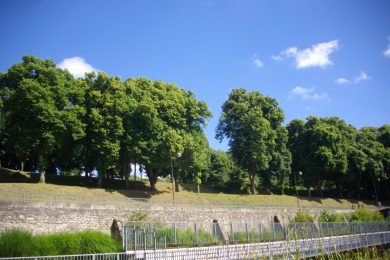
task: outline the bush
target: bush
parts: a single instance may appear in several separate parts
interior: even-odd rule
[[[6,230],[0,233],[0,257],[14,257],[27,256],[31,256],[35,254],[35,242],[31,233],[23,230],[15,229],[9,229],[11,230]]]
[[[357,210],[353,212],[348,214],[334,213],[330,213],[326,211],[322,211],[320,216],[319,217],[319,222],[344,222],[348,221],[348,222],[369,221],[385,221],[385,219],[381,213],[377,211],[372,211],[365,209],[357,209]]]
[[[293,221],[296,222],[313,222],[313,216],[308,213],[304,212],[298,212],[295,217]]]
[[[122,245],[121,241],[117,241],[113,239],[108,235],[104,234],[100,232],[92,231],[86,231],[81,233],[80,232],[81,242],[81,253],[83,254],[92,253],[113,252],[117,252],[122,250]]]
[[[345,214],[331,213],[325,210],[323,211],[322,211],[318,219],[319,222],[346,222],[346,218]]]
[[[29,232],[16,229],[12,229],[0,233],[0,257],[40,256],[53,255],[85,254],[94,253],[103,253],[118,252],[122,250],[121,242],[113,240],[110,236],[97,231],[71,232],[64,232],[53,234],[34,236]]]
[[[174,236],[174,232],[172,228],[171,228],[160,227],[156,229],[156,235],[159,237],[166,236],[167,245],[170,246],[178,246],[176,245],[185,246],[192,246],[196,244],[195,238],[196,239],[194,231],[191,229],[185,229],[177,228],[176,231],[176,242]],[[199,231],[198,229],[198,241],[199,245],[211,245],[216,243],[214,236],[208,232],[200,229]]]
[[[365,209],[359,209],[354,212],[350,214],[350,221],[354,221],[352,222],[359,221],[385,221],[385,219],[383,215],[378,211],[372,211]]]

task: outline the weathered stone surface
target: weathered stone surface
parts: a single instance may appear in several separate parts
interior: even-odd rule
[[[121,207],[109,205],[80,204],[62,203],[37,203],[0,201],[0,230],[11,228],[21,228],[32,231],[34,234],[51,233],[64,231],[98,230],[110,234],[113,220],[126,221],[133,212],[142,210],[147,213],[154,219],[164,222],[195,222],[212,223],[213,220],[217,220],[223,230],[229,230],[229,223],[246,222],[267,224],[276,215],[286,219],[291,218],[296,214],[296,209],[292,208],[287,209],[267,208],[223,208],[217,207],[211,208],[184,207],[141,205]],[[319,213],[319,210],[311,210],[312,213]]]

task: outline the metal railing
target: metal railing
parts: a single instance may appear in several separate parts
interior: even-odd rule
[[[355,249],[386,244],[390,244],[390,230],[389,223],[351,223],[342,223],[346,225],[333,225],[333,223],[320,223],[326,225],[321,228],[327,231],[332,236],[321,236],[319,230],[321,225],[315,228],[315,224],[311,223],[295,223],[290,227],[286,226],[284,230],[285,238],[278,240],[273,240],[269,242],[253,243],[248,242],[241,244],[237,243],[226,245],[203,246],[180,248],[166,248],[150,247],[149,245],[157,246],[158,243],[155,236],[139,236],[142,241],[136,240],[137,245],[142,245],[142,248],[134,247],[133,249],[123,253],[92,254],[80,255],[44,256],[22,257],[12,257],[0,258],[2,260],[103,260],[162,259],[254,259],[263,257],[270,258],[275,257],[285,259],[292,259],[310,257],[329,254],[337,252],[350,251]],[[305,234],[312,234],[313,236],[302,238],[290,238],[288,231],[293,234],[301,231]],[[149,230],[159,228],[160,225],[151,225],[144,229],[140,234],[152,234]],[[249,232],[251,226],[243,224],[236,225],[237,230],[244,227]],[[274,223],[274,233],[280,229],[279,223]],[[343,233],[350,233],[346,235],[340,235]],[[378,231],[384,229],[388,231]],[[316,238],[314,234],[319,234]]]
[[[135,258],[134,254],[130,254],[123,252],[119,253],[113,253],[91,254],[87,254],[69,255],[47,256],[43,256],[21,257],[10,257],[0,258],[2,260],[131,260],[135,259]]]
[[[139,245],[138,248],[170,248],[197,247],[230,244],[259,243],[268,242],[319,238],[339,236],[357,234],[355,235],[370,233],[390,231],[390,222],[360,222],[330,223],[326,222],[318,223],[311,222],[307,223],[291,223],[284,225],[280,223],[271,222],[266,224],[262,223],[233,223],[222,225],[218,223],[164,222],[124,222],[124,244],[129,248],[136,248],[133,244]],[[134,230],[138,230],[137,234],[150,233],[156,237],[156,240],[152,240],[137,238],[133,235]],[[141,242],[136,242],[135,239],[142,240]],[[144,240],[147,245],[142,245]]]
[[[141,252],[135,252],[135,257],[149,260],[160,259],[180,259],[184,260],[203,259],[291,259],[300,259],[330,254],[338,252],[350,251],[365,247],[381,245],[390,243],[390,232],[380,232],[376,233],[371,233],[360,235],[359,234],[343,236],[320,238],[291,240],[262,243],[240,244],[219,246],[207,247],[185,248],[176,248],[161,250],[150,250]]]

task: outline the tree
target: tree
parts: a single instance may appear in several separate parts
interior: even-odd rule
[[[336,117],[322,118],[312,117],[308,117],[306,122],[302,127],[302,121],[298,120],[294,120],[286,127],[289,131],[289,146],[293,155],[293,170],[295,175],[299,170],[304,172],[303,178],[310,195],[311,187],[317,187],[321,196],[324,185],[328,182],[335,183],[339,198],[342,196],[342,184],[348,173],[347,169],[348,163],[348,151],[352,148],[356,133],[356,129],[352,126],[347,124],[342,120]]]
[[[220,150],[214,150],[210,148],[210,159],[206,178],[207,183],[211,185],[216,187],[227,188],[230,182],[230,178],[233,174],[235,166],[234,162],[230,154]]]
[[[32,56],[25,56],[22,63],[17,64],[11,67],[5,76],[3,75],[1,81],[1,93],[3,103],[4,123],[4,144],[10,152],[14,153],[18,159],[22,162],[29,158],[35,161],[40,170],[40,182],[45,182],[45,170],[51,158],[49,158],[53,151],[65,145],[64,140],[64,136],[71,134],[73,140],[77,140],[83,136],[84,132],[83,126],[78,115],[79,108],[70,101],[70,90],[74,87],[75,81],[71,75],[66,71],[56,68],[55,64],[50,60],[41,60]]]
[[[198,192],[200,192],[200,184],[202,183],[202,179],[205,179],[205,176],[209,161],[209,147],[207,139],[203,131],[195,132],[194,130],[189,137],[188,141],[184,150],[183,156],[178,160],[177,169],[181,171],[181,175],[183,179],[191,180],[196,187]]]
[[[291,154],[287,147],[288,135],[286,128],[280,126],[277,130],[276,141],[276,145],[270,163],[269,171],[270,173],[270,177],[269,179],[273,178],[277,188],[281,194],[284,194],[284,190],[288,183],[288,179],[291,172],[291,165],[292,159]],[[270,182],[272,180],[266,180]],[[270,183],[267,185],[270,186]]]
[[[121,114],[125,109],[125,103],[123,101],[124,95],[123,86],[119,77],[110,77],[104,73],[100,72],[97,76],[93,72],[86,75],[86,81],[89,87],[86,93],[86,109],[87,111],[85,119],[86,125],[86,136],[85,141],[87,149],[87,159],[89,171],[94,164],[97,168],[99,176],[98,181],[98,187],[102,187],[104,177],[106,177],[107,169],[115,169],[119,160],[120,142],[120,138],[123,134],[123,127]]]
[[[296,177],[298,173],[304,169],[305,145],[306,145],[304,137],[303,137],[305,129],[305,122],[299,119],[295,119],[287,124],[286,128],[288,132],[288,139],[287,146],[291,154],[292,159],[291,168],[291,172],[289,180],[290,190],[292,190],[291,186],[296,187],[297,183],[295,183]]]
[[[248,92],[244,89],[233,89],[229,95],[228,100],[222,105],[222,112],[216,132],[216,137],[222,141],[224,137],[229,138],[229,144],[232,155],[237,164],[248,172],[251,190],[251,194],[257,194],[255,180],[256,176],[262,175],[266,176],[275,146],[276,136],[276,130],[281,124],[284,118],[284,114],[278,106],[276,100],[270,97],[264,96],[258,92]]]
[[[127,93],[133,97],[136,104],[132,113],[125,123],[126,134],[132,133],[124,144],[124,150],[126,150],[129,158],[134,158],[145,167],[152,189],[155,190],[155,184],[159,176],[167,176],[169,172],[171,159],[172,160],[174,171],[175,188],[178,192],[179,175],[177,153],[185,153],[185,149],[192,149],[193,139],[194,135],[203,133],[202,129],[211,114],[204,102],[196,100],[194,94],[180,89],[175,85],[171,83],[167,84],[161,81],[152,81],[146,78],[141,78],[137,79],[129,79],[124,82]]]
[[[363,175],[363,189],[367,195],[369,187],[367,185],[371,182],[375,195],[377,200],[377,185],[378,179],[386,180],[387,176],[384,163],[388,160],[386,160],[387,155],[386,150],[383,144],[377,141],[378,139],[378,133],[377,128],[373,127],[364,127],[359,130],[357,138],[357,142],[360,146],[362,151],[366,156],[365,165]]]

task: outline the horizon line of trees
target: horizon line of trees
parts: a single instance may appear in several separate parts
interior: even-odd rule
[[[216,131],[216,138],[220,140],[227,139],[229,143],[229,152],[217,151],[210,148],[203,130],[207,121],[212,115],[204,101],[199,101],[191,91],[183,90],[174,84],[142,78],[121,79],[103,73],[86,73],[85,78],[75,78],[66,70],[58,69],[52,60],[42,60],[33,56],[24,56],[22,62],[11,66],[6,73],[0,73],[0,165],[29,171],[38,170],[40,174],[40,182],[45,182],[45,174],[78,175],[85,174],[85,178],[90,178],[93,171],[98,171],[98,187],[102,187],[107,179],[123,179],[125,188],[129,188],[130,164],[138,164],[148,177],[151,189],[155,191],[158,178],[173,175],[176,191],[179,191],[179,182],[190,182],[199,187],[201,183],[227,191],[258,193],[292,193],[296,187],[305,188],[309,196],[335,195],[339,197],[378,198],[378,194],[390,199],[389,187],[390,167],[390,126],[357,128],[336,117],[308,117],[306,121],[295,119],[283,126],[284,113],[274,98],[263,95],[257,91],[250,92],[241,88],[232,90],[222,107],[222,111]]]

